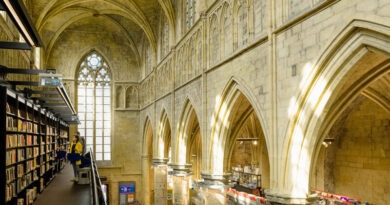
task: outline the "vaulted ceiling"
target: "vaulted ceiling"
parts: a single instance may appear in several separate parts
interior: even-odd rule
[[[160,15],[167,13],[167,18],[172,24],[174,17],[174,13],[172,4],[170,0],[36,0],[32,1],[25,1],[28,10],[43,42],[47,55],[49,55],[62,34],[67,30],[71,29],[75,30],[81,28],[85,31],[96,32],[102,31],[107,32],[120,33],[125,36],[124,45],[129,45],[134,53],[139,56],[141,52],[139,47],[136,44],[142,39],[146,39],[151,49],[156,52],[157,44],[157,32]]]

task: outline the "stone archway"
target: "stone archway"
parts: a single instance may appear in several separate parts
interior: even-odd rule
[[[199,121],[196,112],[189,99],[187,99],[184,104],[183,111],[182,111],[176,136],[173,146],[172,145],[173,151],[172,162],[170,165],[173,169],[172,175],[173,181],[173,204],[188,204],[190,199],[189,198],[189,186],[191,181],[192,171],[195,167],[195,172],[199,175],[201,169],[201,159],[202,153],[201,138]],[[192,164],[190,164],[194,155],[196,160],[200,160],[200,161],[195,161],[195,166],[191,168]]]
[[[327,137],[332,127],[347,108],[372,82],[385,76],[389,71],[390,61],[389,57],[390,49],[388,45],[389,39],[389,28],[383,26],[363,21],[352,21],[333,42],[318,61],[313,67],[313,71],[306,79],[307,83],[303,86],[295,104],[297,112],[292,114],[290,120],[285,145],[285,152],[283,155],[286,159],[279,169],[283,170],[281,174],[282,183],[278,186],[279,194],[270,194],[270,198],[277,195],[280,198],[276,201],[283,203],[306,203],[307,197],[310,193],[310,174],[314,169],[316,163],[317,157],[320,152],[323,140]]]
[[[151,169],[152,164],[153,148],[153,134],[152,125],[150,119],[147,119],[144,128],[143,142],[142,161],[141,160],[142,166],[142,174],[143,200],[143,204],[152,204],[154,195],[154,173],[152,167]]]
[[[260,169],[264,171],[263,175],[267,175],[266,183],[270,185],[270,165],[268,157],[268,145],[267,132],[264,125],[265,122],[258,107],[256,99],[243,83],[234,78],[232,78],[219,99],[213,119],[211,123],[213,125],[210,140],[210,150],[207,157],[209,158],[207,166],[202,175],[205,180],[205,184],[211,185],[207,193],[208,203],[213,204],[224,204],[223,197],[223,193],[219,190],[223,190],[230,177],[232,156],[234,152],[237,138],[241,138],[245,134],[251,135],[250,137],[256,138],[262,145],[265,149],[253,149],[254,153],[250,153],[252,157],[260,160],[255,166],[263,165]],[[246,130],[247,126],[251,128]],[[264,155],[261,154],[265,151]]]

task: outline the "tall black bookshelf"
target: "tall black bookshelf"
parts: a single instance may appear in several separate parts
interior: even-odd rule
[[[0,167],[1,175],[6,177],[0,177],[0,186],[2,186],[0,196],[0,204],[12,205],[21,204],[32,204],[38,193],[43,191],[56,174],[56,152],[58,144],[66,142],[65,138],[59,142],[58,141],[61,132],[68,132],[69,128],[65,122],[61,122],[54,114],[41,108],[29,100],[19,95],[15,92],[7,88],[0,86]]]

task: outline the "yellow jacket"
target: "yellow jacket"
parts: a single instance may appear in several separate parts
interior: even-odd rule
[[[74,151],[76,152],[74,153],[82,154],[83,148],[83,146],[80,141],[76,143]],[[74,143],[73,141],[70,145],[69,149],[69,153],[72,153],[72,148],[74,144]],[[81,160],[77,160],[79,161],[76,161],[76,165],[81,165]]]

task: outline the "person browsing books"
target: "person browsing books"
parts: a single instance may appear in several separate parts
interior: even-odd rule
[[[74,173],[74,177],[73,181],[77,182],[78,180],[78,169],[80,164],[81,166],[81,155],[83,150],[83,146],[80,140],[80,136],[76,134],[73,139],[72,143],[71,143],[69,152],[68,156],[68,160],[71,162],[73,169]]]

